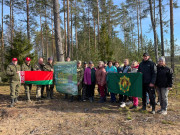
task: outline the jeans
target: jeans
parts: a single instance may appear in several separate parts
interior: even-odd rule
[[[168,88],[157,88],[157,90],[159,97],[160,102],[161,110],[167,111],[168,101],[168,92],[169,92]]]
[[[116,98],[114,93],[110,93],[111,95],[111,102],[116,102]]]

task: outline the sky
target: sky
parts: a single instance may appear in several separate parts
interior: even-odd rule
[[[179,20],[180,16],[180,8],[176,9],[174,9],[174,30],[175,42],[176,40],[175,44],[177,44],[180,48],[180,18]],[[151,23],[150,16],[148,16],[148,17],[142,20],[142,23],[143,35],[146,35],[150,40],[150,38],[153,39],[153,30],[149,31]],[[115,28],[117,32],[118,31],[119,31],[118,36],[119,37],[122,39],[123,39],[123,35],[121,30],[120,27],[121,26],[119,26]],[[165,39],[169,40],[170,38],[170,28],[168,28],[168,33],[164,33],[164,39]],[[26,18],[26,14],[22,15],[19,16],[15,15],[15,19],[24,19]],[[5,6],[4,7],[4,15],[10,14],[9,13],[9,7]],[[166,15],[167,19],[170,18],[169,15],[170,11],[169,13],[169,6],[166,6],[167,13],[163,16],[165,17]],[[126,0],[113,0],[115,4],[119,6],[121,2],[123,2]],[[158,36],[160,36],[160,29],[158,25],[157,30]],[[180,6],[180,0],[176,0],[178,1],[178,5]],[[0,17],[2,16],[0,10]],[[63,18],[63,14],[61,14],[62,19]],[[163,1],[166,2],[170,0]],[[62,3],[60,6],[62,7]],[[165,46],[166,47],[167,47],[166,43]],[[6,29],[6,26],[5,27]],[[180,55],[180,52],[179,53]]]

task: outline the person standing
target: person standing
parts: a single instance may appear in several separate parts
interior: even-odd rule
[[[156,80],[157,73],[157,69],[155,63],[151,60],[149,55],[148,53],[144,53],[143,56],[143,60],[140,64],[138,70],[139,73],[140,71],[143,75],[143,96],[142,100],[143,104],[142,110],[146,110],[146,91],[149,94],[150,102],[152,106],[152,114],[155,114],[155,87],[154,89]]]
[[[20,66],[16,63],[18,62],[17,58],[13,58],[11,63],[7,66],[7,68],[6,72],[9,77],[10,81],[10,92],[11,102],[10,107],[14,107],[14,104],[18,102],[19,91],[20,87],[20,75],[19,77],[20,70]]]
[[[104,103],[106,100],[105,92],[106,80],[106,71],[104,67],[104,62],[103,61],[99,61],[99,65],[97,70],[96,71],[96,82],[98,86],[98,88],[100,92],[100,99],[99,103]]]
[[[168,98],[168,94],[169,90],[173,89],[172,88],[173,82],[173,72],[171,68],[170,70],[170,68],[166,66],[165,59],[165,57],[161,57],[160,56],[159,61],[157,68],[157,72],[156,85],[155,83],[159,97],[161,109],[156,112],[163,114],[161,115],[165,115],[167,114]]]
[[[119,106],[121,107],[125,107],[126,105],[127,104],[133,103],[132,102],[132,98],[127,96],[128,95],[123,95],[119,94],[119,100],[121,105]],[[121,67],[121,69],[119,73],[130,73],[131,71],[131,66],[129,66],[129,59],[124,59],[124,65],[125,66]],[[129,98],[129,102],[127,103],[126,103],[127,99],[128,98]]]
[[[44,91],[44,87],[46,86],[42,85],[37,85],[36,94],[37,101],[38,100],[42,99],[40,98],[45,98],[43,95]],[[37,66],[36,64],[34,70],[37,71],[43,71],[43,69],[45,65],[43,62],[43,58],[39,58]]]
[[[22,71],[33,71],[33,69],[30,63],[31,61],[30,57],[26,57],[25,62],[22,66],[21,70],[22,68]],[[32,84],[24,84],[25,92],[27,101],[30,102],[31,102],[31,97],[30,99],[31,92]]]
[[[46,87],[47,99],[53,99],[53,92],[54,86],[54,82],[53,80],[53,84],[49,85],[46,85]],[[53,58],[48,58],[48,62],[47,63],[44,67],[44,69],[43,67],[44,71],[47,71],[54,72],[53,67]]]
[[[82,62],[81,61],[77,61],[77,79],[78,93],[78,101],[81,101],[81,97],[82,83],[84,74],[84,70],[81,66]],[[74,98],[74,96],[71,96],[71,98],[70,102],[73,102]]]
[[[84,83],[84,77],[83,75],[83,79],[82,83],[83,81],[82,85],[83,84],[82,88],[83,86],[82,91],[82,101],[86,101],[87,96],[86,89],[86,85]],[[88,66],[87,62],[85,60],[83,67],[84,73],[85,71],[85,70]]]
[[[137,61],[133,61],[131,67],[131,73],[137,73],[139,65]],[[132,97],[133,99],[133,106],[129,108],[132,109],[136,109],[138,106],[138,97]]]
[[[117,73],[117,69],[114,65],[113,67],[113,63],[114,62],[110,61],[109,60],[108,65],[106,68],[106,72],[109,73]],[[116,102],[116,98],[114,93],[110,93],[111,95],[111,103],[115,103]],[[107,79],[108,81],[108,78]]]
[[[95,76],[96,69],[93,67],[93,62],[91,61],[90,60],[89,65],[85,70],[84,75],[84,82],[87,87],[87,92],[86,90],[87,94],[88,99],[89,97],[90,102],[93,102],[94,100],[94,92],[96,79]]]
[[[120,67],[119,62],[116,61],[115,64],[116,69],[117,67],[117,71],[118,73],[121,72],[121,68]]]

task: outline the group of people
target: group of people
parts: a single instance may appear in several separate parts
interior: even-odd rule
[[[100,97],[100,103],[106,102],[106,98],[109,94],[108,90],[107,81],[108,80],[107,75],[109,73],[134,73],[139,72],[143,74],[142,109],[142,110],[146,110],[147,103],[148,103],[150,99],[150,104],[152,107],[152,114],[155,114],[155,108],[156,104],[155,100],[156,96],[155,91],[157,90],[158,95],[158,99],[160,103],[161,109],[156,112],[166,115],[167,114],[168,98],[168,93],[171,88],[172,90],[173,80],[173,72],[170,68],[166,66],[165,57],[160,57],[158,64],[152,62],[148,53],[144,53],[142,62],[140,64],[136,61],[133,61],[131,65],[129,63],[129,59],[125,59],[122,66],[119,65],[119,62],[114,62],[110,61],[106,62],[100,61],[97,68],[95,68],[93,62],[89,60],[89,63],[85,62],[83,66],[81,61],[77,61],[77,75],[78,97],[78,101],[84,101],[88,100],[93,103],[94,99],[94,95],[95,85],[98,84],[98,90]],[[33,68],[30,64],[31,59],[28,56],[21,68],[17,63],[17,58],[13,58],[11,64],[7,68],[7,73],[10,77],[11,102],[11,108],[18,101],[17,96],[18,98],[18,91],[20,87],[19,71],[53,71],[53,58],[48,58],[47,64],[44,64],[42,58],[39,59],[38,64]],[[138,97],[127,97],[129,96],[119,94],[120,107],[124,107],[128,104],[133,103],[130,109],[138,108]],[[45,98],[43,94],[44,90],[44,85],[38,85],[36,92],[36,98],[38,99]],[[50,85],[46,85],[46,91],[48,99],[53,99],[53,92],[54,84]],[[30,96],[32,85],[24,84],[25,91],[28,102],[31,101]],[[113,103],[117,102],[116,98],[118,94],[110,93],[111,98],[111,102]],[[70,95],[70,101],[73,102],[74,96]],[[70,57],[67,57],[66,60],[68,62],[70,61]],[[68,94],[65,94],[65,99],[68,99]]]

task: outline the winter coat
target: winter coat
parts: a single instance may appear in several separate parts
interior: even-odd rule
[[[96,71],[96,83],[99,85],[104,86],[106,83],[106,71],[104,67],[100,68],[99,67]]]
[[[139,65],[138,65],[135,67],[131,68],[131,73],[137,73]]]
[[[149,83],[155,84],[156,80],[157,70],[155,63],[153,62],[149,59],[150,60],[145,61],[143,60],[140,64],[138,69],[138,73],[139,72],[143,73],[143,84],[151,84]]]
[[[16,72],[19,71],[20,71],[20,66],[19,65],[15,65],[12,63],[10,63],[7,67],[6,74],[7,72],[7,74],[10,78],[10,82],[15,81],[20,81],[20,77],[18,73]]]
[[[166,66],[157,66],[157,71],[156,86],[159,88],[163,88],[172,87],[173,83],[173,73],[172,69]]]
[[[90,85],[94,83],[95,83],[96,80],[95,75],[96,69],[94,68],[90,69],[92,68],[89,67],[85,69],[84,76],[84,83],[88,85]]]

